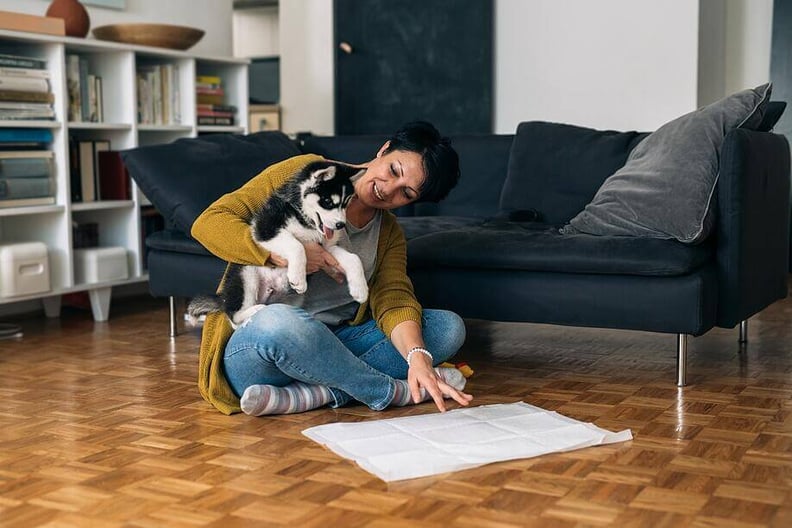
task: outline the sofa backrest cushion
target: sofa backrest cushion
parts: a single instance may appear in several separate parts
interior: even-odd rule
[[[510,150],[514,139],[514,135],[495,135],[457,136],[451,138],[451,144],[459,154],[460,168],[460,180],[446,198],[438,203],[415,203],[414,208],[415,216],[434,216],[489,217],[498,215],[501,190],[506,177]]]
[[[514,135],[477,135],[450,137],[452,145],[459,153],[461,177],[458,184],[445,199],[438,203],[418,203],[396,210],[398,216],[439,216],[489,217],[498,214],[501,189],[506,176],[510,149]],[[312,153],[321,155],[326,158],[349,163],[362,163],[373,159],[379,149],[387,140],[388,136],[367,135],[355,136],[324,136],[306,135],[300,137],[299,144],[304,153]]]
[[[177,229],[188,235],[195,219],[208,206],[223,195],[238,188],[269,165],[300,154],[299,148],[282,132],[267,131],[248,135],[221,134],[179,139],[172,143],[140,147],[122,152],[122,156],[131,176],[144,194],[161,214]]]
[[[542,222],[550,224],[564,224],[583,209],[590,201],[605,180],[624,164],[630,152],[647,134],[635,132],[602,131],[573,125],[536,121],[522,123],[518,126],[508,163],[508,172],[500,198],[500,207],[503,214],[519,217],[520,211],[535,211]]]
[[[568,233],[579,232],[597,235],[635,236],[649,238],[672,238],[684,243],[698,243],[706,239],[715,223],[715,208],[713,204],[718,177],[721,145],[726,134],[737,128],[755,130],[762,123],[772,87],[768,83],[753,89],[744,90],[668,122],[650,135],[631,152],[625,165],[606,180],[593,199],[563,230]]]

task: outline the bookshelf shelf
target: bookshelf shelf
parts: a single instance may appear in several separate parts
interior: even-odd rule
[[[0,245],[37,241],[43,242],[48,248],[51,290],[42,293],[0,298],[0,306],[26,301],[41,300],[46,316],[57,317],[60,311],[60,295],[89,291],[94,318],[102,321],[109,316],[110,293],[113,287],[147,282],[143,237],[152,224],[150,202],[131,181],[105,179],[93,171],[93,200],[83,200],[86,180],[92,169],[83,169],[82,158],[93,151],[94,166],[99,167],[100,147],[120,151],[140,146],[160,144],[205,133],[245,133],[248,110],[248,59],[192,55],[186,52],[85,39],[0,30],[0,56],[17,56],[39,63],[49,81],[50,103],[55,115],[55,120],[0,120],[0,129],[26,129],[6,132],[15,138],[42,128],[51,139],[35,147],[52,152],[55,204],[0,207]],[[75,243],[83,244],[87,233],[95,232],[99,247],[121,247],[126,250],[129,278],[98,283],[77,283],[74,257]],[[236,108],[236,126],[197,126],[196,88],[198,76],[219,76],[225,89],[225,104]],[[142,123],[139,72],[160,69],[169,89],[167,101],[151,121],[162,124]],[[73,104],[76,99],[74,85],[69,85],[69,77],[74,78],[75,64],[80,81],[90,74],[92,91],[81,91],[79,99],[92,103],[88,111]],[[102,185],[120,181],[127,184],[105,186],[113,189],[112,198],[128,196],[132,199],[102,199]],[[15,149],[1,143],[0,149]]]
[[[44,206],[7,207],[0,208],[0,217],[24,216],[27,215],[56,214],[61,214],[65,212],[65,207],[61,205],[46,205]]]
[[[62,127],[62,123],[50,120],[0,120],[0,128],[35,128],[58,129]]]
[[[68,125],[69,130],[116,130],[123,131],[132,129],[132,125],[125,123],[89,122],[69,122]]]
[[[133,200],[99,200],[99,201],[80,203],[74,203],[72,206],[72,211],[78,212],[85,211],[128,208],[134,207],[135,203]]]

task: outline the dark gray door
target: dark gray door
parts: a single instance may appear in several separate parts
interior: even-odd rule
[[[335,83],[335,134],[388,134],[407,121],[421,119],[431,121],[444,135],[492,133],[493,53],[493,15],[492,0],[334,0],[334,17],[336,48]]]

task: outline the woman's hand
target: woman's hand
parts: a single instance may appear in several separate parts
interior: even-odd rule
[[[444,400],[444,395],[449,396],[462,406],[467,406],[474,396],[457,390],[443,381],[436,373],[428,356],[421,354],[414,354],[411,359],[411,364],[408,371],[408,377],[407,379],[413,401],[418,402],[422,401],[420,388],[424,388],[434,401],[438,409],[442,412],[446,411]]]
[[[306,258],[306,273],[311,274],[321,270],[328,274],[332,278],[341,284],[344,280],[345,274],[338,262],[324,247],[317,243],[304,243]],[[269,259],[276,267],[288,267],[288,260],[274,253],[270,253]]]

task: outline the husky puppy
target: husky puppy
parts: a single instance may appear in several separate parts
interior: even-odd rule
[[[368,298],[368,289],[361,258],[336,245],[340,232],[346,226],[346,208],[354,194],[353,180],[365,170],[329,161],[318,161],[310,164],[274,192],[261,209],[255,212],[251,222],[253,240],[264,249],[287,259],[287,268],[230,264],[222,290],[218,295],[196,297],[188,307],[188,314],[194,320],[199,316],[210,312],[225,311],[235,328],[262,308],[272,294],[292,290],[301,294],[307,290],[306,257],[303,242],[319,242],[337,259],[345,273],[350,294],[355,301],[362,303]]]

